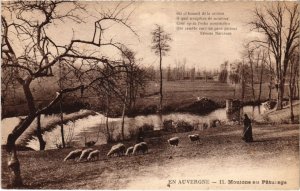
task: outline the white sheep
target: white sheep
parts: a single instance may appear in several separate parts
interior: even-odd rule
[[[127,156],[133,153],[133,151],[134,147],[132,146],[130,147],[126,150],[125,156],[126,155]]]
[[[64,159],[64,161],[70,160],[71,159],[75,159],[81,155],[82,151],[82,149],[77,149],[75,150],[70,152]]]
[[[81,161],[86,158],[88,157],[89,153],[90,153],[94,150],[90,148],[87,149],[83,150],[78,160],[77,161],[77,162]]]
[[[124,144],[120,143],[118,144],[113,146],[109,152],[108,152],[107,156],[112,156],[110,155],[117,154],[119,156],[124,155],[125,151],[125,149],[126,149]]]
[[[91,161],[89,160],[95,159],[99,160],[100,151],[99,150],[95,150],[91,152],[90,152],[87,158],[87,161]]]
[[[188,136],[192,142],[195,142],[200,143],[200,141],[199,134],[195,134],[191,135],[188,135]]]
[[[173,137],[172,139],[171,137],[168,141],[168,143],[172,146],[178,146],[179,142],[179,137]]]
[[[142,143],[135,144],[133,150],[132,154],[134,155],[138,153],[143,153],[143,154],[147,152],[148,152],[148,147],[146,142],[140,142]]]

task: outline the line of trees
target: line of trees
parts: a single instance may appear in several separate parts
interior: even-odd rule
[[[263,36],[263,38],[254,40],[248,43],[250,46],[254,46],[259,48],[262,47],[266,49],[270,52],[271,56],[271,62],[274,62],[276,87],[277,87],[277,109],[282,109],[282,102],[284,97],[284,93],[286,90],[285,86],[288,72],[288,68],[293,60],[293,55],[298,51],[296,47],[299,47],[299,26],[300,20],[298,4],[293,2],[289,3],[285,2],[279,2],[275,3],[272,3],[271,6],[267,6],[257,7],[253,12],[253,20],[249,23],[252,28],[250,29],[261,33]]]
[[[211,80],[216,76],[218,76],[219,72],[217,69],[207,70],[207,69],[192,67],[187,67],[186,68],[184,64],[178,64],[174,66],[173,65],[169,65],[166,67],[162,67],[163,71],[162,72],[163,79],[167,80],[168,81],[189,80],[193,81],[196,80]],[[159,69],[155,69],[154,66],[150,66],[144,68],[147,73],[149,78],[147,79],[154,81],[159,80],[160,76],[156,74],[159,74]]]
[[[261,37],[252,40],[245,45],[241,57],[241,61],[238,61],[230,63],[226,62],[221,65],[221,70],[219,76],[219,82],[230,82],[236,84],[240,84],[241,88],[241,98],[244,99],[246,94],[246,89],[250,89],[252,100],[255,101],[260,102],[263,88],[263,83],[268,82],[269,91],[268,96],[270,101],[272,98],[272,90],[275,89],[277,94],[277,104],[276,109],[279,110],[283,108],[284,95],[288,95],[290,104],[291,118],[291,122],[294,122],[293,105],[292,106],[293,100],[299,98],[299,38],[300,20],[298,3],[277,2],[267,6],[256,7],[253,13],[253,17],[249,25],[251,26],[251,30],[261,33]],[[256,84],[258,84],[258,93],[256,90]]]

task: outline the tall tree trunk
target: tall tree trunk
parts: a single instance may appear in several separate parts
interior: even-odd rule
[[[62,97],[60,100],[60,114],[61,124],[60,122],[61,129],[61,133],[62,147],[65,148],[66,144],[65,146],[64,131],[63,116],[63,112],[62,101]]]
[[[272,97],[272,84],[270,82],[269,89],[268,100],[271,101]]]
[[[273,79],[272,74],[270,74],[270,78],[269,89],[269,93],[268,98],[270,102],[272,98],[272,83]],[[271,71],[271,66],[270,68],[270,73]]]
[[[298,65],[296,65],[295,66],[294,68],[294,62],[296,60],[292,59],[290,63],[290,72],[289,89],[289,95],[290,111],[290,117],[291,123],[294,123],[294,117],[293,106],[293,102],[292,104],[294,97],[294,91],[296,88],[296,79],[298,71]],[[297,62],[296,62],[296,64],[299,64]]]
[[[253,65],[252,61],[250,61],[251,75],[251,81],[252,95],[253,100],[256,100],[255,96],[254,81],[254,76]]]
[[[285,82],[283,77],[281,60],[281,53],[276,59],[276,72],[278,83],[277,81],[278,86],[277,91],[277,103],[276,110],[281,110],[282,108],[282,104],[284,92],[284,84]]]
[[[23,89],[26,99],[29,111],[29,115],[24,119],[21,120],[21,121],[8,136],[7,139],[7,146],[6,150],[8,154],[8,165],[10,172],[10,182],[8,186],[14,188],[22,186],[22,180],[20,167],[20,163],[18,159],[17,154],[15,143],[16,141],[20,136],[29,126],[32,123],[36,116],[35,112],[36,112],[35,104],[34,103],[34,99],[30,89],[30,84],[32,80],[32,79],[29,75],[25,80],[19,79],[20,84],[22,85]]]
[[[14,188],[22,186],[22,180],[21,176],[20,165],[17,155],[15,143],[18,137],[26,130],[28,126],[32,123],[36,116],[32,114],[33,115],[29,115],[19,123],[13,131],[8,135],[7,142],[7,146],[6,150],[8,154],[8,165],[10,172],[10,181],[8,186]]]
[[[262,89],[263,73],[264,67],[263,63],[264,61],[264,57],[263,55],[263,59],[261,63],[261,70],[260,74],[259,89],[258,102],[260,102]]]
[[[160,103],[159,110],[160,114],[162,112],[163,104],[163,83],[162,68],[162,53],[160,48],[160,55],[159,53],[160,57]]]
[[[270,102],[272,98],[272,88],[273,74],[272,62],[270,52],[270,47],[269,47],[267,52],[268,56],[269,64],[270,80],[269,90],[269,94],[268,96]]]
[[[124,130],[125,116],[126,110],[127,100],[128,92],[128,88],[126,87],[125,99],[124,100],[123,106],[122,117],[121,132],[122,140],[125,140]]]
[[[106,98],[106,107],[107,105],[106,112],[106,124],[107,138],[108,139],[107,142],[110,142],[111,141],[111,137],[109,129],[108,119],[109,111],[109,97],[107,93]]]
[[[242,67],[241,71],[242,69],[241,74],[241,98],[243,102],[245,95],[245,93],[246,83],[245,78],[244,63],[242,63]]]
[[[17,188],[22,186],[23,184],[21,176],[20,163],[18,159],[15,146],[13,144],[12,149],[9,153],[8,151],[8,166],[10,170],[10,182],[8,186],[10,188]]]
[[[292,94],[293,90],[292,86],[290,86],[290,94],[289,98],[290,106],[290,117],[291,123],[294,123],[294,117],[293,106],[293,102],[292,104],[293,100]]]
[[[236,96],[236,84],[235,82],[234,91],[234,99]]]
[[[300,92],[299,85],[300,81],[299,80],[299,69],[298,69],[294,72],[296,72],[296,77],[295,78],[296,80],[297,78],[296,83],[295,93],[296,91],[295,95],[296,93],[295,98],[296,96],[298,100],[299,98],[299,90]]]
[[[280,80],[277,94],[277,105],[276,110],[281,110],[283,108],[282,105],[284,90],[284,84],[283,80]]]
[[[37,118],[37,126],[36,135],[39,141],[40,146],[40,150],[44,150],[46,145],[46,143],[43,139],[41,127],[41,115],[38,115]]]

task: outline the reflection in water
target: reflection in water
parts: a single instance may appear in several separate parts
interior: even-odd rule
[[[261,114],[263,114],[266,110],[263,106],[259,105],[260,106],[245,106],[242,108],[242,112],[246,114],[252,119],[257,119],[259,118]]]
[[[206,115],[198,115],[186,113],[176,113],[166,114],[161,116],[156,114],[144,116],[138,116],[131,118],[126,117],[124,126],[127,131],[133,128],[138,128],[146,123],[154,126],[154,130],[161,129],[163,120],[172,120],[176,121],[181,120],[194,124],[198,124],[209,123],[213,120],[219,120],[224,122],[233,121],[231,120],[238,121],[240,112],[228,115],[225,108],[221,108],[214,111]],[[103,133],[105,128],[105,116],[99,113],[99,114],[81,119],[79,119],[74,122],[67,123],[64,127],[66,133],[73,127],[73,140],[76,146],[84,146],[84,136],[87,136],[87,141],[95,140],[100,127]],[[45,132],[43,135],[44,140],[47,142],[46,149],[51,149],[56,148],[56,140],[60,139],[60,128],[55,128],[50,132]],[[260,116],[260,114],[264,112],[264,108],[259,106],[244,106],[241,112],[248,114],[249,118],[255,119]],[[121,118],[108,118],[109,126],[114,128],[114,134],[120,133],[121,125]],[[2,120],[2,128],[5,121],[5,128],[12,129],[11,124],[17,124],[13,122],[18,118],[14,117],[15,118],[7,118],[4,120],[6,121]],[[33,139],[26,145],[36,150],[40,147],[37,139]],[[98,144],[106,144],[106,139],[104,134],[100,132]],[[3,141],[7,138],[2,136],[2,145]]]

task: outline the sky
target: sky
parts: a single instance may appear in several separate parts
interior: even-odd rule
[[[243,48],[243,44],[251,39],[259,37],[261,35],[254,31],[250,31],[250,27],[247,23],[251,20],[252,10],[257,6],[261,6],[266,2],[235,2],[231,1],[207,2],[181,1],[183,2],[158,1],[137,2],[133,3],[127,2],[122,3],[119,8],[125,7],[130,4],[119,16],[126,16],[132,12],[128,21],[130,25],[137,35],[127,28],[118,24],[113,24],[109,22],[103,23],[104,28],[109,27],[104,34],[104,38],[109,42],[111,38],[115,42],[120,42],[126,45],[136,52],[136,56],[142,65],[158,67],[159,63],[158,57],[151,49],[151,32],[155,28],[155,24],[161,25],[166,32],[170,34],[173,40],[170,43],[171,49],[163,59],[163,64],[165,67],[170,66],[175,66],[175,60],[183,61],[186,58],[186,67],[195,67],[201,69],[219,69],[220,65],[226,61],[234,61],[240,59]],[[79,39],[91,40],[93,33],[94,22],[99,14],[114,9],[118,4],[118,2],[81,2],[86,5],[89,14],[84,16],[84,23],[77,24],[71,21],[59,22],[52,23],[46,30],[58,44],[66,44],[72,39]],[[237,30],[231,31],[232,35],[200,35],[199,31],[176,31],[176,12],[218,12],[224,13],[224,17],[228,17],[228,21],[231,27],[236,27]],[[110,48],[106,48],[101,50],[103,54],[115,58],[119,55]],[[64,7],[59,11],[65,11],[68,7]],[[83,48],[90,51],[89,46]]]
[[[171,50],[163,59],[163,66],[175,66],[175,60],[181,61],[181,64],[185,58],[186,60],[186,67],[194,67],[202,69],[219,69],[220,65],[227,60],[233,61],[240,58],[243,43],[248,39],[258,34],[255,32],[250,32],[249,27],[247,23],[251,14],[251,8],[254,7],[254,3],[240,2],[141,2],[132,5],[135,9],[130,19],[132,26],[138,35],[139,36],[139,40],[129,34],[126,34],[131,41],[126,44],[137,52],[137,57],[143,59],[142,63],[147,66],[152,65],[158,67],[159,62],[158,58],[151,49],[151,33],[157,24],[161,25],[167,33],[170,33],[173,40],[170,42]],[[176,12],[222,12],[229,20],[232,27],[236,27],[237,31],[232,31],[232,35],[227,36],[227,35],[218,36],[200,35],[198,31],[176,31]]]
[[[171,3],[157,3],[155,6],[148,2],[147,8],[144,6],[139,10],[137,20],[142,24],[141,29],[143,36],[144,42],[151,42],[151,35],[146,31],[151,31],[156,23],[162,25],[166,31],[170,33],[173,39],[171,43],[171,50],[164,59],[164,65],[174,65],[176,59],[181,61],[186,58],[188,67],[194,67],[202,69],[212,69],[219,68],[220,64],[227,60],[234,60],[240,57],[240,52],[243,42],[250,36],[255,34],[250,34],[246,24],[249,12],[248,7],[249,9],[248,3],[230,3],[216,2],[212,3],[206,2],[175,2]],[[224,35],[220,36],[200,35],[198,31],[176,31],[176,12],[223,12],[233,27],[237,27],[237,30],[232,32],[231,36]],[[153,52],[149,51],[145,51],[142,53],[149,63],[154,62]],[[140,44],[141,49],[149,50],[145,44]]]

